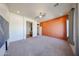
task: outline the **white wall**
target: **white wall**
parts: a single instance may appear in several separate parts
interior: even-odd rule
[[[9,43],[15,41],[21,40],[26,38],[26,21],[29,21],[33,23],[32,28],[33,26],[33,37],[36,36],[37,36],[37,22],[33,20],[26,17],[21,16],[10,12],[9,13],[8,9],[5,4],[0,4],[0,15],[2,15],[9,23],[9,40],[8,41]],[[4,44],[2,48],[0,48],[0,55],[4,55],[5,51],[5,46]]]
[[[11,42],[24,39],[26,38],[26,32],[27,34],[26,30],[27,26],[26,28],[26,21],[32,22],[33,23],[32,28],[33,26],[33,37],[36,36],[37,36],[37,22],[33,20],[26,17],[25,17],[12,13],[9,14],[10,18],[9,22],[10,24],[10,30],[9,28],[10,33],[10,37],[9,42]]]
[[[9,12],[8,9],[5,4],[0,4],[0,15],[4,17],[7,21],[9,21],[9,17],[7,16],[9,16]],[[0,49],[0,56],[4,55],[5,51],[5,45],[3,45]]]
[[[10,39],[9,37],[9,42],[10,42],[23,39],[23,17],[12,13],[10,13],[9,16],[10,17],[9,20],[10,18],[9,23],[9,29],[10,27],[9,31],[10,33],[9,35]]]

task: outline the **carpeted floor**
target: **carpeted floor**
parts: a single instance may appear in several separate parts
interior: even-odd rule
[[[68,42],[67,42],[63,40],[49,37],[45,36],[36,36],[36,37],[25,39],[27,40],[22,40],[10,43],[9,48],[8,46],[8,50],[6,56],[73,56],[73,53],[71,48]]]

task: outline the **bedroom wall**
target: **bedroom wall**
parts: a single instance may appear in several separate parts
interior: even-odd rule
[[[0,15],[4,17],[8,22],[9,20],[9,12],[7,6],[5,4],[1,4],[0,2]],[[5,52],[5,43],[0,49],[0,56],[3,56]]]
[[[67,36],[66,29],[66,22],[67,16],[61,16],[63,17],[59,17],[54,19],[48,20],[50,21],[41,22],[42,30],[42,35],[44,35],[58,38],[66,40]]]
[[[33,26],[33,37],[36,36],[37,36],[37,25],[36,27],[37,23],[37,22],[33,20],[26,17],[21,16],[10,12],[9,17],[10,15],[10,22],[9,20],[10,24],[10,37],[9,42],[11,42],[25,39],[26,37],[26,32],[27,34],[26,30],[27,26],[26,28],[26,21],[32,22],[33,23],[32,28]]]
[[[0,15],[2,15],[9,23],[9,35],[8,44],[11,42],[21,40],[26,38],[26,21],[29,21],[33,23],[32,28],[33,26],[33,37],[36,36],[37,36],[37,22],[32,19],[30,19],[26,17],[21,16],[13,13],[9,12],[7,7],[6,4],[1,4],[0,2]],[[3,47],[0,48],[0,57],[2,55],[3,56],[5,52],[5,45],[4,43]]]
[[[23,20],[22,16],[17,15],[12,13],[10,13],[9,16],[10,21],[9,22],[10,26],[8,27],[10,27],[9,32],[10,32],[10,36],[8,37],[10,37],[8,42],[16,41],[19,40],[23,39]]]

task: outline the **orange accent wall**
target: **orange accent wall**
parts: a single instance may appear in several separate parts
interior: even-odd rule
[[[67,16],[63,16],[61,17],[60,17],[46,21],[40,23],[40,24],[42,28],[42,35],[44,35],[52,37],[59,38],[64,40],[68,40],[66,39],[67,37],[66,26],[66,22]]]

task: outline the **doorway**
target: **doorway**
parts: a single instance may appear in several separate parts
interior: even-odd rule
[[[66,24],[69,24],[69,42],[73,45],[75,44],[75,40],[74,37],[75,35],[74,36],[75,31],[74,25],[75,27],[75,21],[73,20],[75,20],[74,16],[76,16],[74,14],[75,8],[72,8],[69,13],[68,16],[69,22]]]
[[[32,29],[33,31],[32,26],[32,22],[26,21],[26,38],[32,37]]]

